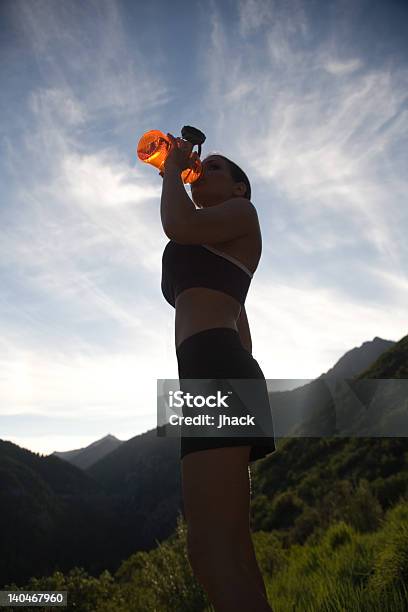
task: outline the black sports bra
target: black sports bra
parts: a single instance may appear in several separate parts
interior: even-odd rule
[[[250,270],[235,258],[207,245],[187,244],[180,244],[170,240],[163,251],[161,289],[166,300],[174,307],[177,296],[185,289],[195,287],[202,287],[215,289],[232,296],[243,306],[253,275]]]

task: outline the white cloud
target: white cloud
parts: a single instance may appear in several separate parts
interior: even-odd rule
[[[84,155],[71,152],[61,160],[61,180],[72,198],[75,205],[82,207],[86,206],[98,210],[102,208],[115,208],[115,212],[122,205],[135,206],[143,204],[148,200],[158,199],[162,190],[160,184],[156,186],[143,184],[139,171],[132,170],[113,156],[103,153]]]
[[[51,3],[46,0],[39,0],[34,4],[19,2],[12,9],[15,28],[24,38],[37,61],[37,67],[49,87],[63,92],[72,91],[80,92],[81,103],[85,106],[90,122],[107,118],[110,122],[134,120],[144,109],[165,106],[172,98],[157,70],[152,69],[163,61],[166,51],[160,47],[160,37],[155,38],[155,53],[146,55],[145,49],[137,47],[137,35],[130,41],[127,33],[126,18],[119,5],[108,0],[98,0],[97,8],[91,3]],[[129,52],[129,43],[133,46]]]
[[[343,75],[352,73],[359,69],[363,66],[363,61],[359,58],[355,58],[347,61],[343,61],[331,59],[324,65],[324,69],[328,72],[334,75]]]
[[[83,124],[88,119],[84,108],[75,97],[74,93],[69,90],[65,91],[61,89],[53,88],[44,88],[33,91],[28,101],[29,107],[36,116],[42,121],[46,120],[45,115],[50,113],[53,115],[53,119],[63,122],[65,128],[70,126]]]

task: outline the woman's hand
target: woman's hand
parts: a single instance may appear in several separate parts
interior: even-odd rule
[[[193,144],[180,138],[176,138],[168,133],[167,136],[169,138],[171,145],[168,155],[164,163],[164,171],[169,168],[176,168],[180,173],[187,168],[192,168],[198,156],[198,152],[195,152],[191,155]],[[161,172],[159,174],[163,177],[163,173]]]

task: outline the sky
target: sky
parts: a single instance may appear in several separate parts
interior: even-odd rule
[[[407,3],[394,1],[234,0],[137,2],[121,0],[1,0],[0,15],[0,437],[43,454],[83,447],[109,433],[125,441],[156,426],[156,380],[178,378],[174,339],[174,311],[161,294],[161,256],[168,241],[160,222],[161,179],[156,169],[139,161],[135,151],[141,135],[154,128],[179,137],[183,125],[194,125],[206,134],[201,157],[216,151],[235,161],[248,174],[262,232],[263,252],[245,303],[255,356],[267,379],[312,379],[327,371],[345,352],[377,336],[395,342],[407,334],[408,266],[407,148],[408,124],[408,45],[406,41]]]

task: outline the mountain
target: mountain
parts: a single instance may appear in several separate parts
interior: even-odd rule
[[[408,379],[408,336],[405,336],[389,350],[381,354],[374,363],[369,366],[362,372],[360,374],[358,378],[383,379],[389,378],[400,379]]]
[[[100,483],[110,495],[122,500],[118,519],[125,533],[137,533],[142,547],[148,548],[153,546],[156,538],[161,539],[166,538],[175,527],[177,514],[182,511],[181,483],[179,449],[179,437],[158,437],[156,429],[138,435],[124,443],[114,451],[87,469],[87,474]]]
[[[353,374],[352,368],[346,369],[342,363],[342,377],[321,377],[308,386],[314,390],[312,399],[304,407],[303,417],[292,431],[298,435],[330,436],[334,435],[358,437],[401,437],[408,436],[408,384],[403,379],[408,379],[408,335],[379,355],[370,366],[352,377],[346,378],[343,374]],[[355,354],[357,363],[364,365],[364,361]],[[375,339],[376,346],[381,346],[379,339]]]
[[[44,572],[51,571],[57,566],[69,568],[79,561],[96,569],[100,559],[104,559],[105,549],[101,533],[109,533],[112,540],[112,551],[115,555],[115,542],[116,536],[114,507],[111,498],[107,496],[102,486],[82,470],[54,456],[44,457],[4,440],[0,440],[0,510],[2,533],[0,540],[0,584],[10,580],[19,580],[32,575],[34,570]],[[102,568],[107,564],[102,561]]]
[[[2,532],[0,543],[0,587],[11,581],[19,582],[27,580],[33,573],[49,574],[56,569],[66,571],[75,566],[82,566],[95,575],[106,569],[114,571],[120,562],[135,551],[153,548],[158,539],[167,538],[175,529],[177,517],[182,508],[179,457],[179,440],[175,438],[159,438],[153,430],[123,443],[87,470],[81,469],[54,455],[44,457],[4,440],[0,440],[0,505]],[[95,470],[96,478],[90,471]]]
[[[291,391],[271,392],[269,394],[274,423],[275,437],[279,438],[297,434],[303,431],[303,435],[307,434],[322,435],[334,434],[336,429],[335,412],[326,409],[323,420],[321,416],[323,406],[331,406],[333,385],[342,380],[355,377],[367,368],[383,354],[392,348],[397,343],[376,337],[371,341],[364,342],[360,347],[355,347],[342,356],[333,367],[313,381]],[[308,423],[307,427],[303,426],[306,421]],[[316,418],[316,411],[320,416]]]
[[[0,440],[0,504],[3,532],[0,542],[0,586],[13,580],[18,583],[33,575],[44,575],[57,568],[64,572],[75,566],[82,566],[95,575],[106,569],[115,571],[122,560],[138,550],[150,549],[174,532],[178,513],[183,512],[178,438],[158,436],[154,428],[121,444],[83,470],[56,456],[41,457],[9,442]],[[399,473],[403,468],[404,440],[385,439],[322,438],[290,438],[274,453],[252,466],[254,498],[254,528],[259,529],[279,526],[280,517],[289,517],[285,499],[273,510],[274,499],[299,486],[309,504],[317,503],[330,490],[335,479],[362,476],[375,480],[378,494],[385,505],[407,486],[405,476]],[[270,393],[271,405],[278,426],[306,404],[318,408],[322,388],[328,390],[327,383],[323,378],[295,390]],[[368,377],[406,373],[408,345],[406,338],[379,355],[366,373]],[[347,375],[360,375],[356,364],[368,367],[367,359],[373,355],[371,343],[364,343],[349,359]],[[77,457],[87,449],[78,449],[70,458]],[[317,523],[310,514],[310,529]],[[374,339],[377,353],[379,349],[378,339]],[[335,371],[341,359],[329,372]]]
[[[95,463],[119,447],[124,442],[109,434],[104,437],[96,441],[84,448],[61,452],[55,451],[52,455],[64,460],[82,469],[86,469],[90,467]]]
[[[365,341],[360,347],[356,347],[347,352],[338,360],[334,366],[321,376],[325,378],[350,378],[363,371],[376,361],[380,356],[396,344],[394,341],[386,340],[376,337],[371,341]]]

